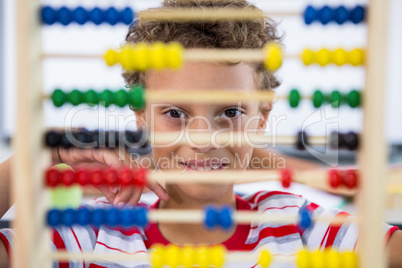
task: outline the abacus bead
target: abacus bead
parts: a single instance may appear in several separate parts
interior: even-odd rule
[[[285,169],[281,170],[281,183],[284,188],[289,188],[291,184],[292,180],[292,174],[290,170],[288,169]]]
[[[124,208],[120,211],[119,218],[120,225],[126,228],[130,227],[133,225],[134,217],[134,212],[132,208]]]
[[[289,101],[290,107],[295,108],[299,105],[300,99],[300,94],[298,90],[296,89],[292,89],[289,94]]]
[[[105,107],[109,107],[113,102],[113,93],[109,90],[107,89],[103,91],[100,95],[100,99],[101,105],[102,103]]]
[[[114,186],[118,183],[118,179],[116,170],[111,168],[104,170],[104,183],[110,186]]]
[[[342,182],[341,175],[340,177],[340,172],[338,170],[332,169],[334,170],[329,170],[328,174],[329,178],[329,184],[331,187],[332,188],[337,189],[335,188],[339,187]]]
[[[225,246],[221,245],[216,245],[211,247],[210,248],[210,265],[214,266],[215,267],[223,267],[225,263],[226,254],[226,250]]]
[[[310,256],[311,258],[311,267],[314,268],[321,268],[326,266],[326,262],[324,262],[325,260],[323,254],[320,250],[316,250],[312,252]]]
[[[120,107],[123,107],[127,105],[128,94],[126,90],[122,89],[116,92],[114,96],[114,104],[115,104]]]
[[[315,8],[310,5],[308,6],[307,6],[304,12],[304,21],[306,25],[308,25],[315,21],[317,18],[317,12]]]
[[[66,186],[70,186],[76,182],[76,176],[75,172],[69,169],[65,169],[61,174],[61,180],[62,184]]]
[[[139,188],[143,188],[146,186],[147,182],[147,170],[143,168],[139,168],[139,169],[133,171],[134,183],[135,186]]]
[[[134,18],[134,12],[131,8],[127,7],[124,10],[120,11],[120,21],[125,24],[128,25],[129,25],[133,22]]]
[[[335,108],[339,108],[340,104],[341,106],[342,97],[341,93],[337,90],[335,90],[331,92],[330,102],[332,107]]]
[[[65,26],[69,25],[72,21],[73,17],[72,16],[72,11],[66,7],[61,7],[57,12],[58,21],[63,25]]]
[[[45,135],[45,145],[51,148],[54,148],[60,145],[61,143],[61,136],[58,132],[54,131],[48,131]]]
[[[84,99],[84,97],[83,93],[76,89],[77,90],[74,90],[68,94],[67,98],[70,103],[75,106],[79,105],[79,104],[83,103]]]
[[[115,7],[109,7],[105,12],[105,21],[111,25],[116,25],[119,21],[119,14]]]
[[[304,250],[299,251],[297,255],[297,267],[300,268],[310,268],[310,254],[307,250],[303,249]]]
[[[346,170],[343,177],[343,184],[349,189],[353,189],[357,188],[358,182],[358,176],[356,171],[354,170]]]
[[[95,90],[91,89],[84,93],[84,100],[86,104],[90,105],[94,105],[99,103],[99,95]]]
[[[347,96],[347,101],[349,105],[351,108],[355,108],[360,106],[360,92],[356,90],[353,90],[349,92]]]
[[[143,207],[136,207],[136,210],[134,216],[135,217],[134,219],[135,225],[141,227],[145,227],[148,223],[148,211]]]
[[[86,207],[81,207],[83,208],[79,208],[76,213],[76,223],[81,226],[85,226],[90,224],[91,216],[91,210],[90,210]]]
[[[56,22],[58,18],[57,17],[57,11],[51,7],[49,6],[44,6],[41,11],[41,14],[42,22],[47,25],[51,25],[55,23]]]
[[[48,211],[47,216],[47,222],[49,226],[54,227],[55,227],[61,224],[62,214],[60,210],[56,209],[52,209]]]
[[[299,212],[299,217],[300,217],[298,226],[302,229],[304,230],[309,228],[311,226],[312,222],[311,214],[310,213],[309,209],[305,208],[301,208]]]
[[[134,52],[132,48],[130,47],[123,47],[118,57],[118,61],[122,66],[125,70],[135,70],[135,61],[136,61]]]
[[[119,53],[116,51],[112,49],[110,49],[105,53],[104,58],[105,61],[108,66],[112,66],[118,63],[119,61]]]
[[[92,172],[90,180],[91,180],[91,184],[95,186],[99,186],[103,184],[103,171],[101,169],[97,168],[98,169],[94,169]]]
[[[63,148],[68,149],[72,147],[73,145],[71,141],[70,140],[71,136],[69,135],[66,134],[68,133],[65,133],[61,134],[61,146],[62,144]]]
[[[355,150],[358,148],[359,144],[359,140],[358,135],[354,132],[348,132],[343,135],[343,140],[345,147],[349,150]]]
[[[353,8],[350,12],[349,17],[350,21],[351,21],[355,24],[357,24],[364,21],[365,17],[365,8],[363,6],[357,5],[357,6]]]
[[[327,250],[325,255],[327,266],[328,264],[328,268],[339,268],[341,267],[341,263],[340,256],[339,252],[335,250]]]
[[[62,214],[62,224],[68,227],[70,227],[75,224],[76,220],[75,219],[75,211],[73,209],[69,208],[69,209],[64,210]]]
[[[205,218],[204,223],[207,229],[213,229],[218,223],[218,217],[219,217],[218,213],[215,208],[211,206],[208,206],[204,208]]]
[[[354,49],[348,53],[348,61],[351,65],[355,66],[362,65],[364,62],[365,58],[364,51],[361,49],[355,48],[357,49]]]
[[[342,5],[335,9],[334,18],[335,22],[340,25],[346,22],[349,18],[349,11]]]
[[[136,60],[135,62],[136,70],[141,71],[146,71],[150,66],[150,50],[147,44],[143,43],[137,43],[133,48],[134,56]]]
[[[111,227],[115,227],[116,226],[119,224],[119,214],[120,214],[119,210],[113,207],[109,209],[107,209],[105,214],[106,218],[106,222],[105,223]]]
[[[51,168],[46,171],[46,184],[51,187],[53,187],[57,186],[60,182],[61,175],[59,171],[57,169]]]
[[[80,148],[87,148],[91,145],[88,145],[92,142],[92,138],[88,132],[89,131],[80,131],[74,135],[76,140],[81,143]]]
[[[177,69],[182,66],[183,60],[183,52],[184,50],[181,44],[177,42],[172,42],[167,45],[166,50],[167,56],[167,60],[168,66],[174,69]]]
[[[312,50],[308,49],[304,49],[302,54],[302,58],[304,65],[310,65],[315,62],[315,58],[316,56],[314,52]]]
[[[324,95],[321,90],[316,90],[315,92],[314,90],[313,97],[313,106],[316,108],[320,108],[324,101]]]
[[[316,56],[316,61],[319,65],[323,67],[329,64],[331,60],[331,54],[327,49],[323,48],[316,53],[315,58]]]
[[[281,47],[276,43],[270,43],[264,47],[265,68],[270,71],[275,71],[279,69],[282,65],[282,60],[283,56]]]
[[[80,25],[83,25],[88,22],[89,18],[89,15],[87,10],[86,10],[82,7],[77,7],[76,9],[72,11],[72,13],[73,21]]]
[[[342,266],[344,268],[357,268],[358,266],[358,261],[357,257],[355,253],[350,251],[346,251],[341,254]]]
[[[166,56],[167,52],[164,43],[160,42],[154,42],[150,47],[150,55],[149,53],[150,59],[149,57],[150,67],[157,69],[158,70],[159,70],[166,67],[167,63],[165,59],[166,59]]]
[[[309,144],[308,140],[308,136],[307,136],[306,132],[302,131],[299,131],[297,134],[296,138],[297,138],[296,144],[296,148],[299,150],[304,150],[307,145]]]
[[[335,13],[334,15],[334,10],[328,6],[323,6],[322,8],[318,10],[318,20],[324,25],[328,24],[329,22],[333,20]]]
[[[195,262],[195,252],[193,247],[189,246],[184,246],[181,251],[181,265],[182,265],[186,268],[191,268]]]
[[[144,108],[145,106],[144,91],[142,87],[140,86],[135,86],[131,88],[128,94],[128,102],[130,106],[133,110],[139,110]]]
[[[53,103],[56,107],[60,107],[66,103],[67,99],[67,95],[60,89],[56,89],[52,94],[51,98],[53,102]]]
[[[92,213],[91,224],[97,227],[101,226],[105,221],[105,212],[104,210],[100,208],[97,208],[92,211]]]
[[[332,131],[330,134],[329,144],[330,148],[335,150],[344,146],[343,135],[344,134],[339,133],[336,131]]]
[[[199,264],[197,265],[201,268],[207,268],[209,265],[209,260],[208,247],[206,246],[200,246],[196,249],[195,260],[195,264]]]
[[[89,14],[89,20],[93,22],[96,25],[100,25],[103,21],[104,23],[105,17],[105,12],[99,8],[97,7],[96,7],[90,11]]]
[[[82,186],[88,185],[90,181],[91,176],[90,175],[89,171],[84,169],[82,169],[77,171],[76,178],[77,183],[81,185]]]
[[[178,246],[177,246],[173,244],[170,244],[166,246],[165,251],[165,265],[166,265],[170,267],[177,267],[179,264],[179,258],[181,254],[180,253]]]
[[[120,184],[124,186],[127,186],[132,185],[133,179],[132,173],[130,168],[126,167],[124,167],[120,169],[118,173],[118,179]]]
[[[232,212],[232,208],[228,206],[223,206],[225,207],[222,207],[220,212],[218,216],[220,225],[224,230],[229,230],[233,225]]]
[[[332,60],[337,66],[341,66],[346,64],[347,62],[348,55],[344,49],[339,48],[332,52]]]
[[[160,244],[157,244],[152,246],[150,256],[150,261],[153,268],[161,268],[165,265],[164,250],[164,246]]]
[[[268,250],[265,249],[261,251],[259,258],[259,263],[262,268],[268,268],[271,263],[272,257]]]

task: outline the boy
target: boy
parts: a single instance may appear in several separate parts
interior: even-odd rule
[[[191,244],[224,244],[229,251],[255,251],[266,247],[273,255],[295,255],[304,245],[313,250],[331,247],[340,250],[354,250],[357,243],[357,232],[355,224],[344,224],[339,228],[333,228],[327,223],[316,223],[304,231],[300,231],[294,224],[240,224],[228,231],[217,230],[211,231],[205,229],[202,224],[181,224],[151,223],[148,228],[127,230],[114,229],[103,226],[96,230],[90,227],[57,228],[55,235],[54,248],[97,253],[112,253],[116,251],[132,254],[147,254],[147,249],[158,243],[166,244],[171,243],[180,245]],[[272,22],[255,19],[241,22],[225,21],[184,23],[143,21],[134,23],[130,29],[126,39],[128,43],[147,42],[181,42],[187,49],[196,48],[261,48],[267,43],[281,41]],[[261,64],[241,62],[237,63],[220,63],[186,62],[178,72],[169,70],[125,73],[124,77],[129,85],[137,83],[144,84],[148,90],[164,90],[168,95],[170,91],[206,90],[221,90],[228,93],[234,92],[249,93],[258,89],[269,90],[278,86],[279,82],[272,73],[267,72]],[[264,129],[269,113],[269,104],[258,105],[252,102],[221,104],[148,103],[145,111],[137,112],[138,121],[147,123],[149,129],[156,132],[171,131],[181,131],[184,125],[188,131],[214,132],[223,129],[234,129],[244,132],[257,132]],[[336,216],[343,212],[328,211],[298,196],[280,192],[261,192],[242,198],[235,195],[233,191],[233,184],[166,184],[166,196],[158,189],[160,200],[150,207],[156,209],[203,209],[207,204],[228,205],[237,210],[250,210],[275,215],[279,213],[297,217],[299,209],[308,207],[316,215]],[[253,147],[246,145],[220,148],[211,144],[186,143],[153,148],[153,155],[157,163],[161,160],[168,164],[158,167],[163,170],[184,170],[191,180],[192,172],[209,172],[219,178],[219,170],[228,169],[244,170],[247,166],[238,166],[253,154]],[[182,7],[203,7],[256,9],[243,0],[221,1],[211,2],[191,0],[179,2],[166,1],[163,8]],[[384,235],[389,241],[391,267],[402,267],[402,259],[398,251],[401,247],[402,237],[401,232],[390,226],[384,224]],[[69,267],[148,267],[148,262],[113,261],[109,263],[82,261],[69,261]],[[129,199],[129,204],[139,199],[140,193],[127,192],[115,199],[115,203]],[[2,230],[1,237],[6,246],[10,246],[11,230]],[[241,263],[229,263],[226,267],[255,267],[256,261]],[[104,199],[91,202],[90,206],[111,206]],[[0,257],[5,256],[5,249],[0,242]]]

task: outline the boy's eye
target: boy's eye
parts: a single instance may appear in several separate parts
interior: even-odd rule
[[[218,117],[223,118],[232,118],[232,119],[237,117],[243,114],[243,112],[236,108],[230,108],[223,111],[223,113]]]
[[[167,111],[163,114],[170,116],[169,117],[177,119],[184,118],[185,118],[185,114],[181,111],[176,109],[171,109]]]

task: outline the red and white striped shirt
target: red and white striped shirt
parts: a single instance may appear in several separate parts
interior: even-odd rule
[[[356,250],[358,230],[356,223],[345,223],[341,226],[332,224],[328,222],[320,222],[314,223],[304,231],[299,230],[294,223],[268,223],[238,225],[233,236],[223,243],[230,252],[235,255],[245,251],[256,254],[255,261],[248,261],[232,263],[227,262],[225,267],[255,267],[257,263],[257,252],[262,249],[267,249],[273,256],[273,262],[271,267],[297,267],[295,262],[284,263],[275,261],[275,256],[295,256],[302,247],[306,247],[311,250],[324,249],[330,247],[341,251],[348,250]],[[133,255],[148,255],[148,248],[157,243],[170,244],[163,236],[156,224],[152,223],[145,229],[135,228],[131,229],[111,228],[104,225],[97,229],[90,226],[57,227],[53,235],[52,244],[53,250],[66,250],[70,252],[91,252],[101,254],[121,253]],[[262,191],[242,198],[237,196],[237,210],[249,210],[274,215],[297,217],[300,209],[307,207],[313,212],[313,216],[338,217],[350,216],[346,213],[338,210],[328,210],[308,201],[301,196],[279,191]],[[54,263],[53,267],[88,267],[92,268],[105,267],[133,267],[137,268],[150,267],[149,261],[145,257],[143,262],[117,261],[107,263],[103,262],[75,261]],[[0,238],[5,244],[11,254],[11,242],[14,234],[12,229],[2,229],[0,233]],[[111,205],[103,198],[98,198],[87,204],[91,207],[106,207]],[[383,231],[386,241],[397,228],[384,223]],[[158,208],[159,201],[149,207],[153,210]]]

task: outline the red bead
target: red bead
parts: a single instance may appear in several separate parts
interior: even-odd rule
[[[70,186],[76,182],[76,176],[75,172],[69,169],[65,170],[64,170],[61,175],[61,180],[62,184],[66,186]]]
[[[339,170],[331,169],[333,170],[329,170],[329,184],[332,188],[336,189],[335,188],[339,187],[342,181]]]
[[[57,186],[60,182],[61,175],[59,171],[55,169],[48,169],[46,173],[46,183],[48,186],[53,187]]]
[[[288,169],[284,169],[282,170],[281,171],[281,182],[283,187],[285,188],[289,188],[291,184],[292,180],[292,174],[290,170]]]
[[[147,182],[147,170],[142,168],[134,170],[133,169],[134,185],[139,188],[143,188],[146,186]]]
[[[123,167],[119,172],[118,177],[120,184],[124,186],[128,186],[132,184],[133,180],[132,172],[130,168],[126,167]]]
[[[76,178],[77,182],[82,186],[88,185],[90,181],[90,174],[88,170],[83,169],[78,171],[77,170]]]
[[[106,169],[104,172],[104,178],[105,184],[113,186],[117,184],[118,182],[118,178],[116,170],[109,168],[111,169]]]
[[[92,171],[91,178],[91,184],[94,186],[99,186],[103,184],[104,183],[103,176],[103,170],[101,169],[95,169]]]
[[[343,179],[343,183],[347,188],[352,189],[356,188],[358,184],[358,176],[356,170],[346,170]]]

